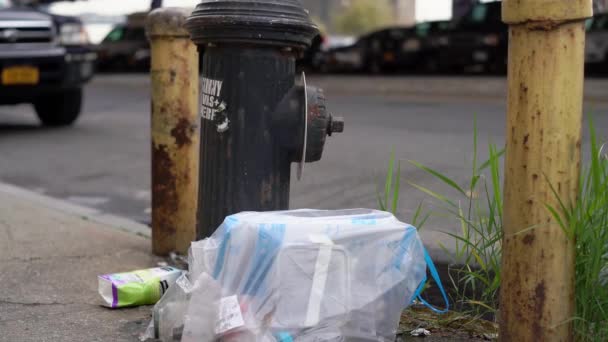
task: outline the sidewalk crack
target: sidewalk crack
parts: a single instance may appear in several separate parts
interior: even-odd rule
[[[82,303],[78,303],[68,302],[70,303],[50,302],[45,303],[43,302],[23,302],[0,299],[0,304],[16,305],[25,306],[44,306],[65,305],[73,305],[80,304]]]
[[[96,259],[101,258],[108,257],[108,254],[102,254],[98,255],[70,255],[62,256],[40,257],[31,257],[27,258],[21,257],[16,257],[4,260],[0,259],[0,262],[30,262],[43,261],[61,259],[75,260],[90,259]],[[125,251],[120,251],[114,254],[114,256],[118,256],[122,255]]]

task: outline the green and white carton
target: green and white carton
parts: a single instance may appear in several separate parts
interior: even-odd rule
[[[104,301],[104,305],[111,308],[120,308],[147,305],[152,305],[159,301],[162,296],[167,290],[182,275],[183,271],[179,269],[171,267],[161,267],[124,273],[112,274],[98,276],[98,290]]]

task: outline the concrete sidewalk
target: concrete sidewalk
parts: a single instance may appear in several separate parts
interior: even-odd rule
[[[0,341],[138,341],[138,335],[146,328],[151,316],[151,307],[117,310],[110,310],[102,307],[97,291],[97,275],[153,267],[161,260],[151,256],[149,239],[140,235],[146,235],[146,227],[98,212],[91,209],[79,207],[6,185],[0,184],[0,304]]]

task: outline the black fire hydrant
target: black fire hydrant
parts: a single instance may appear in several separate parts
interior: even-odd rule
[[[323,94],[320,89],[306,86],[305,76],[296,75],[296,61],[319,32],[298,0],[206,0],[199,4],[187,22],[187,28],[203,56],[201,91],[201,131],[200,184],[197,237],[201,239],[210,236],[226,216],[243,211],[268,211],[289,209],[291,163],[300,163],[298,174],[305,163],[321,160],[326,136],[343,131],[344,123],[342,118],[332,117],[327,111]]]

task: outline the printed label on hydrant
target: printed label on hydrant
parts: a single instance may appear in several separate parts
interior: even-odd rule
[[[223,81],[206,78],[202,78],[201,87],[202,92],[201,105],[201,118],[208,120],[215,121],[216,114],[223,112],[226,108],[226,104],[220,99],[223,83]]]

